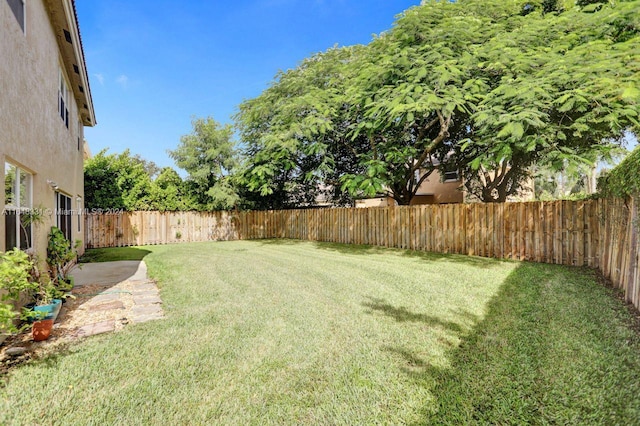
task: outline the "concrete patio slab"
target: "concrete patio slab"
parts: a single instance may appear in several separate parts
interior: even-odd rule
[[[74,281],[76,286],[92,284],[104,284],[106,285],[119,283],[123,281],[135,281],[148,282],[146,264],[142,261],[113,261],[111,262],[85,263],[75,267],[72,271],[70,275],[74,277]]]

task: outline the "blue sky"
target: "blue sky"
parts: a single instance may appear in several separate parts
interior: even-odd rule
[[[211,116],[221,122],[229,122],[242,100],[257,96],[266,88],[278,71],[294,67],[304,58],[335,45],[347,45],[370,42],[372,36],[390,28],[396,15],[410,7],[419,4],[421,0],[238,0],[232,1],[210,0],[169,1],[161,0],[77,0],[76,4],[98,126],[86,129],[85,136],[94,154],[108,146],[110,152],[121,152],[126,148],[161,166],[175,166],[166,151],[178,147],[180,136],[191,132],[190,118]]]

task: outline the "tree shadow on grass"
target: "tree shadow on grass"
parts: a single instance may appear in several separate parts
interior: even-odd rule
[[[413,250],[369,245],[362,245],[317,241],[311,242],[317,249],[335,252],[347,255],[387,255],[390,253],[394,253],[428,262],[445,261],[464,264],[485,269],[494,267],[506,262],[511,262],[510,260],[487,258],[457,254],[448,254]],[[284,239],[269,239],[265,240],[259,240],[262,245],[273,245],[292,246],[296,245],[309,244],[310,242],[306,240]]]
[[[417,353],[402,347],[382,346],[382,350],[398,355],[398,367],[414,384],[429,390],[434,399],[418,414],[421,420],[413,424],[438,425],[482,424],[636,424],[640,410],[640,397],[636,394],[640,383],[640,335],[629,327],[621,334],[621,318],[631,317],[624,306],[596,282],[592,272],[559,266],[523,263],[508,276],[498,292],[487,305],[487,315],[473,326],[470,332],[464,333],[458,325],[391,306],[383,301],[373,301],[367,306],[401,321],[418,321],[445,327],[463,339],[459,345],[445,349],[447,358],[435,365]]]
[[[459,254],[450,254],[429,252],[413,250],[403,250],[402,256],[410,257],[426,261],[446,261],[456,263],[462,263],[471,266],[484,269],[488,269],[499,266],[507,262],[514,262],[511,260],[503,259],[489,258]]]
[[[405,307],[395,307],[383,299],[369,297],[370,301],[361,304],[370,309],[370,313],[378,312],[392,318],[398,322],[419,322],[429,326],[442,328],[458,334],[462,334],[464,330],[462,326],[457,322],[444,320],[436,316],[420,313],[412,312]],[[477,321],[476,316],[470,313],[464,313],[463,316],[465,316],[473,322]]]
[[[268,238],[270,239],[265,239],[251,240],[257,242],[262,245],[273,246],[290,246],[304,244],[305,240],[288,239],[284,238],[280,239],[281,238]]]
[[[504,260],[456,254],[450,254],[420,251],[407,249],[396,248],[366,245],[357,245],[326,242],[315,242],[315,247],[322,250],[334,251],[343,254],[353,254],[382,255],[391,253],[395,253],[405,257],[409,257],[429,262],[444,261],[455,263],[460,263],[471,266],[483,268],[489,268],[500,265]]]

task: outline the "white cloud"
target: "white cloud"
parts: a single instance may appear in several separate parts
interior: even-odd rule
[[[100,73],[98,73],[94,74],[95,79],[96,78],[100,85],[104,85],[104,75]]]
[[[116,83],[118,83],[121,87],[126,88],[128,85],[129,78],[125,75],[121,75],[116,79]]]

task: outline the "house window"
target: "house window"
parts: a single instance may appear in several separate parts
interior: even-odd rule
[[[77,230],[79,234],[81,231],[81,225],[82,205],[82,200],[80,196],[76,196],[77,220]]]
[[[5,163],[5,206],[4,210],[5,232],[5,249],[10,250],[14,248],[19,248],[25,250],[32,247],[32,227],[28,220],[28,214],[32,206],[32,175],[29,173],[10,163]]]
[[[69,102],[69,96],[68,85],[62,69],[60,69],[59,74],[59,97],[58,104],[59,114],[61,118],[65,124],[68,129],[69,126],[69,112],[68,108]]]
[[[63,193],[57,192],[56,195],[56,221],[57,226],[61,231],[67,240],[71,241],[72,225],[72,217],[73,213],[72,206],[71,202],[72,202],[71,198]]]
[[[82,122],[79,121],[78,124],[78,131],[77,144],[78,142],[77,148],[79,152],[81,149],[81,141],[83,138],[83,126]]]
[[[15,17],[24,34],[25,30],[25,0],[6,0]]]
[[[414,182],[417,183],[420,179],[420,172],[419,170],[415,170],[414,173]]]
[[[459,174],[457,170],[452,170],[454,171],[445,171],[443,177],[445,182],[459,181]]]

